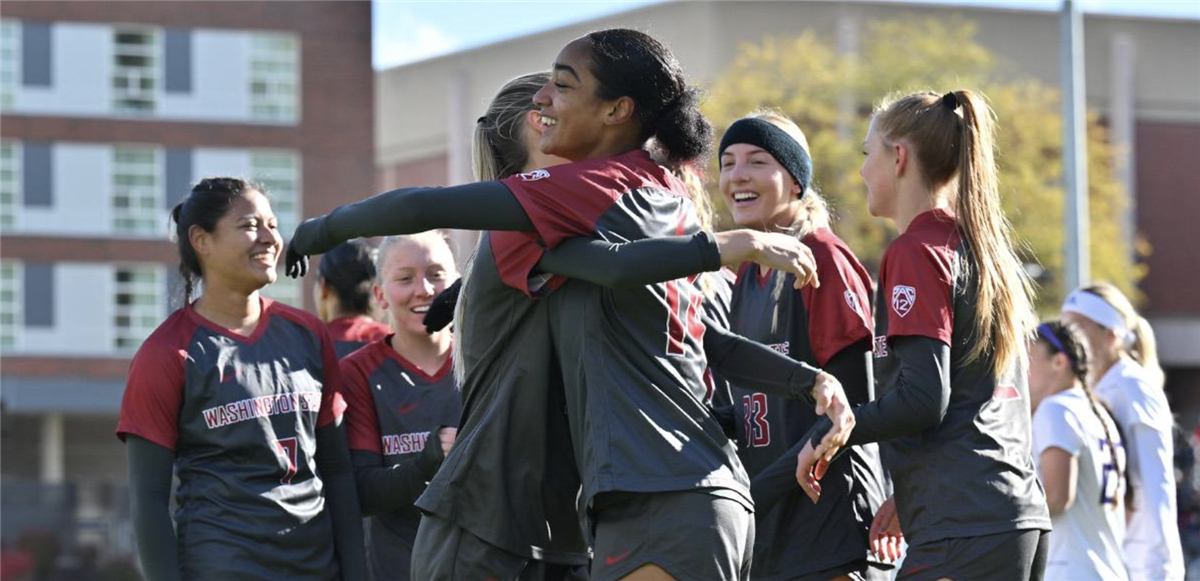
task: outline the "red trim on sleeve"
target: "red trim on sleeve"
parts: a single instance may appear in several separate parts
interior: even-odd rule
[[[337,341],[346,341],[368,343],[386,337],[390,332],[389,326],[364,316],[348,316],[337,318],[328,322],[326,326],[332,340]]]
[[[530,286],[531,276],[544,251],[536,234],[525,232],[505,232],[495,231],[488,234],[493,256],[501,279],[506,285],[521,291],[530,298],[544,295],[547,289],[555,289],[567,279],[558,275],[551,276],[545,284],[535,292]]]
[[[839,352],[855,343],[872,336],[873,324],[870,311],[870,277],[862,265],[841,239],[827,229],[820,229],[801,240],[813,251],[821,287],[806,286],[800,291],[808,316],[808,337],[818,365],[823,366]]]
[[[322,352],[322,401],[316,422],[318,428],[327,426],[341,418],[347,407],[342,391],[339,365],[332,339],[326,327],[315,315],[288,305],[265,299],[264,304],[264,316],[268,313],[278,314],[303,326],[313,333],[319,344]]]
[[[130,365],[129,375],[122,399],[116,436],[124,442],[129,434],[137,436],[174,451],[178,437],[178,422],[185,387],[184,366],[190,341],[196,330],[196,326],[187,315],[186,308],[175,312],[154,331],[138,350]]]
[[[343,384],[343,391],[348,404],[345,416],[348,445],[350,449],[382,454],[381,433],[375,400],[371,392],[370,376],[386,358],[386,350],[391,350],[390,346],[381,340],[367,345],[343,359],[340,365]]]
[[[908,230],[891,244],[885,253],[880,270],[880,290],[888,310],[888,337],[901,336],[923,336],[939,340],[948,345],[952,343],[953,319],[953,265],[959,240],[952,215],[947,219],[942,213],[926,212],[912,221]]]

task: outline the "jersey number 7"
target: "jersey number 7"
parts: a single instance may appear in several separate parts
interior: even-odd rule
[[[276,440],[277,450],[282,456],[287,463],[284,476],[281,479],[281,483],[285,485],[290,484],[297,471],[298,449],[298,442],[296,437],[289,437]]]

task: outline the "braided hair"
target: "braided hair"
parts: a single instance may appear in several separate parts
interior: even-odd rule
[[[1085,337],[1077,325],[1071,322],[1059,319],[1043,323],[1038,327],[1037,341],[1043,345],[1053,354],[1063,353],[1070,364],[1072,374],[1086,394],[1092,410],[1103,429],[1111,456],[1112,465],[1118,469],[1122,470],[1116,443],[1110,430],[1110,424],[1116,428],[1118,437],[1123,443],[1124,437],[1112,411],[1095,394],[1092,386],[1088,379],[1089,367],[1088,353]]]

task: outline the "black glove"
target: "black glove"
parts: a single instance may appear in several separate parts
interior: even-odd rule
[[[285,274],[292,278],[302,278],[307,274],[308,268],[308,257],[298,252],[293,244],[288,244],[285,255]]]
[[[462,285],[462,279],[460,278],[436,296],[431,303],[423,319],[427,333],[432,334],[443,329],[452,322]]]
[[[307,219],[298,226],[290,239],[285,256],[285,275],[296,279],[305,276],[308,271],[308,256],[314,254],[320,254],[328,251],[337,245],[337,241],[330,245],[327,240],[322,243],[324,236],[322,231],[325,216]]]

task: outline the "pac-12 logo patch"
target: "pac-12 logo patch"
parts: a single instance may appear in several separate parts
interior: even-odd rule
[[[859,315],[863,315],[858,297],[852,290],[846,290],[844,293],[844,297],[850,309],[855,313]]]
[[[907,315],[915,304],[916,296],[916,288],[904,285],[894,285],[892,293],[891,305],[893,309],[899,316],[903,317]]]
[[[520,179],[524,181],[536,181],[550,177],[549,171],[545,169],[538,169],[531,172],[523,173],[519,174]]]

